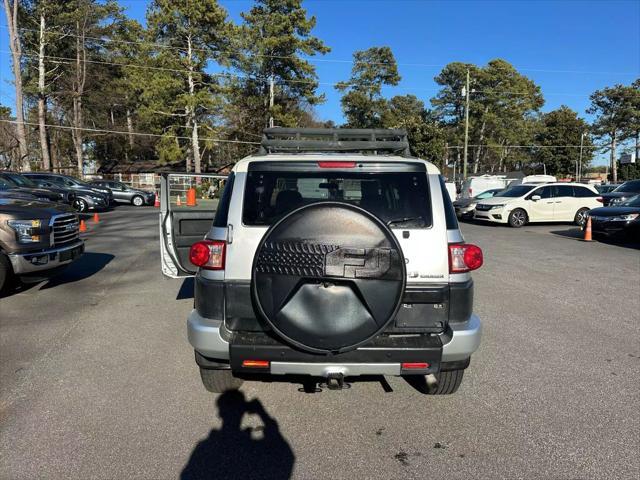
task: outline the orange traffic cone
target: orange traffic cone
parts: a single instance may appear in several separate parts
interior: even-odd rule
[[[155,198],[154,207],[158,208],[160,207],[160,203],[159,198],[157,193],[156,191]]]
[[[98,212],[94,213],[93,220],[95,223],[99,223],[100,221],[100,219],[98,213],[96,213]]]
[[[176,205],[179,206],[183,205],[181,203],[181,199],[179,194],[177,197]]]
[[[195,206],[197,205],[196,198],[196,192],[195,188],[189,188],[186,195],[186,205],[189,206]]]
[[[87,231],[87,227],[85,222],[84,220],[80,220],[79,232],[85,232]]]
[[[586,224],[584,236],[583,241],[587,242],[591,242],[592,240],[592,230],[591,217],[589,216]]]

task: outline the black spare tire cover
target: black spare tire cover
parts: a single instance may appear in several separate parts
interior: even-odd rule
[[[391,322],[400,306],[406,280],[405,263],[401,248],[392,232],[377,217],[356,206],[339,202],[321,202],[304,206],[289,213],[268,230],[258,246],[253,263],[252,291],[256,308],[276,333],[295,346],[315,353],[342,352],[354,349],[376,336]]]

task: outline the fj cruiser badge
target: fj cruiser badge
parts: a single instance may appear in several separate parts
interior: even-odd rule
[[[367,249],[342,247],[326,254],[325,259],[325,274],[328,276],[350,278],[378,278],[382,276],[389,270],[391,253],[390,249],[378,248]]]

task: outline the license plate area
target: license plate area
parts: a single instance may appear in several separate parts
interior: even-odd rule
[[[61,262],[73,260],[80,256],[82,252],[83,248],[82,246],[77,246],[72,249],[66,250],[59,253],[59,261]]]

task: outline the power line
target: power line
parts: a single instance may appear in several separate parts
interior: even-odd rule
[[[50,124],[46,124],[43,126],[50,128],[56,128],[68,130],[78,130],[96,133],[111,133],[115,134],[139,136],[160,137],[167,137],[181,139],[191,140],[193,137],[168,134],[158,134],[138,132],[133,132],[114,130],[90,128],[83,127],[79,128],[71,126]],[[260,142],[255,142],[236,140],[213,138],[200,138],[201,141],[210,141],[222,143],[241,144],[260,145]],[[13,124],[17,124],[21,123],[25,125],[34,126],[39,126],[39,124],[34,122],[20,122],[13,120],[0,119],[0,122]]]
[[[235,50],[220,50],[219,53],[234,53],[238,55],[243,55],[266,58],[285,59],[302,59],[313,62],[372,65],[388,65],[388,62],[369,62],[341,59],[318,58],[305,55],[300,56],[292,55],[274,55],[251,53],[247,55],[243,52]],[[171,49],[186,52],[186,48],[145,41],[134,41],[85,36],[80,36],[75,34],[59,32],[47,30],[47,32],[55,35],[77,37],[109,43],[118,43],[140,45],[149,45],[167,49]],[[545,73],[553,73],[587,75],[593,74],[610,75],[636,76],[640,72],[623,72],[601,71],[578,70],[562,69],[549,69],[524,67],[516,69],[519,71],[525,71]],[[407,62],[396,62],[397,66],[432,68],[443,68],[448,64],[436,64]],[[23,31],[39,32],[39,29],[18,28],[18,30]],[[209,52],[209,50],[197,48],[192,48],[192,50],[197,51]],[[7,28],[6,26],[0,24],[0,27]]]
[[[155,70],[160,71],[167,71],[173,73],[194,73],[186,69],[178,69],[126,63],[112,62],[101,60],[82,60],[82,62],[115,66]],[[359,84],[347,82],[322,82],[314,80],[280,80],[277,85],[302,83],[305,84],[314,84],[334,87],[338,85],[353,86],[358,86]],[[216,77],[220,77],[244,79],[268,83],[270,78],[252,77],[229,73],[208,73],[196,72],[196,73]],[[499,91],[489,90],[476,90],[470,92],[470,94],[495,93],[510,95],[527,96],[534,95],[530,92]],[[438,92],[439,88],[433,88],[402,86],[382,86],[386,88],[391,88],[409,91],[427,91]],[[74,64],[78,61],[74,58],[48,55],[43,56],[55,62]],[[543,95],[554,96],[568,96],[584,98],[590,96],[586,94],[560,93],[551,92],[544,92]],[[23,53],[23,56],[31,58],[39,58],[36,54]],[[206,85],[219,86],[215,83],[199,81],[199,83]],[[11,53],[4,50],[0,50],[0,53]]]
[[[581,146],[581,145],[506,145],[484,144],[486,145],[478,144],[471,144],[467,147],[497,148],[581,148]],[[447,146],[446,149],[462,149],[465,147],[462,145],[455,146]],[[589,147],[582,146],[582,148],[586,149],[591,148],[602,148],[608,145],[602,145],[600,146],[594,145]]]

